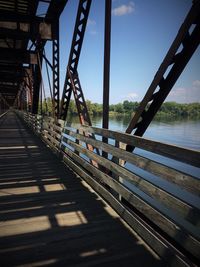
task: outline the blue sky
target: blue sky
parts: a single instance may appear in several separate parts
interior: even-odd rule
[[[112,24],[111,47],[111,66],[110,89],[110,104],[122,102],[125,100],[134,101],[141,101],[149,86],[157,70],[165,56],[192,4],[191,0],[136,0],[132,1],[126,0],[112,0]],[[78,70],[80,79],[85,97],[93,102],[102,103],[103,93],[103,59],[104,37],[104,0],[93,0],[92,3],[87,28],[80,58]],[[191,102],[200,102],[200,72],[198,68],[200,60],[200,46],[195,53],[169,95],[166,101],[174,101],[182,103]],[[62,92],[73,32],[78,3],[78,0],[69,0],[61,17],[60,24],[60,45],[61,61],[60,65],[61,73],[61,95]],[[47,88],[46,78],[44,78],[45,88]],[[47,44],[47,53],[51,53]]]

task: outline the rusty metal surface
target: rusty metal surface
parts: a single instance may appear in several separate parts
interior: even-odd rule
[[[68,0],[52,0],[46,1],[47,7],[45,14],[38,14],[38,6],[44,1],[36,0],[16,0],[6,1],[2,0],[0,3],[0,92],[4,97],[9,105],[10,106],[24,100],[21,96],[25,94],[27,92],[26,97],[29,95],[33,100],[31,110],[36,114],[38,110],[39,93],[41,80],[41,76],[38,65],[37,54],[42,52],[47,40],[55,41],[53,61],[54,69],[53,76],[54,74],[55,95],[56,103],[58,103],[59,96],[58,92],[59,88],[59,53],[58,44],[59,46],[58,34],[59,28],[55,26],[58,24],[60,14],[61,14]],[[31,85],[26,79],[30,79],[35,82]],[[22,106],[26,103],[21,103],[20,106]],[[41,63],[42,61],[42,54],[41,56]],[[27,74],[27,68],[29,74]]]
[[[85,32],[86,27],[89,13],[91,4],[91,0],[81,0],[79,3],[76,20],[73,37],[71,47],[66,74],[61,103],[60,112],[60,118],[65,120],[67,116],[67,114],[72,92],[72,87],[69,74],[74,78],[78,76],[77,69],[81,50]],[[76,103],[77,105],[79,115],[81,121],[83,116],[84,120],[84,121],[91,125],[89,121],[88,122],[89,115],[85,111],[82,115],[80,108],[81,104],[77,102],[79,100],[77,99]],[[79,91],[82,96],[83,94],[82,90],[80,85],[79,87]],[[74,89],[73,93],[74,92],[76,94]]]

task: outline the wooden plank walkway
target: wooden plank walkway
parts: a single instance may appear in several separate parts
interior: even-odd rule
[[[119,217],[112,208],[105,203],[89,186],[66,167],[46,146],[39,138],[33,135],[13,112],[9,112],[0,121],[0,266],[91,266],[166,266],[163,262],[150,251],[145,245],[129,228]]]

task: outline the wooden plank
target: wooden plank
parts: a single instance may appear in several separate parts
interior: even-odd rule
[[[185,222],[182,226],[187,230],[185,231],[177,226],[175,222],[171,221],[169,217],[162,214],[162,210],[164,207],[160,205],[155,201],[150,200],[146,195],[145,198],[138,194],[138,192],[134,191],[134,194],[128,189],[112,178],[106,174],[105,174],[80,157],[70,150],[71,149],[66,148],[64,152],[84,168],[109,186],[118,193],[132,205],[149,219],[156,225],[159,227],[177,242],[181,246],[188,251],[198,259],[200,259],[200,243],[194,238],[189,234],[187,232],[191,233],[199,238],[200,235],[198,231],[192,230],[192,227],[188,227]],[[147,198],[150,203],[152,204],[147,203]]]
[[[65,133],[84,142],[88,143],[95,147],[97,147],[102,150],[113,155],[114,156],[124,160],[133,164],[163,178],[172,183],[176,184],[185,189],[195,194],[199,195],[200,191],[200,181],[196,178],[181,172],[175,170],[157,162],[150,160],[135,154],[131,153],[119,148],[117,148],[111,145],[103,143],[103,142],[86,137],[76,133],[70,130],[65,129],[64,132]]]
[[[189,164],[193,166],[198,167],[200,166],[200,152],[195,150],[188,149],[173,145],[163,143],[145,138],[145,139],[141,137],[137,136],[133,136],[129,134],[117,132],[110,130],[97,128],[97,127],[82,126],[78,128],[84,130],[82,131],[87,131],[90,133],[101,135],[105,137],[114,139],[118,141],[134,147],[136,147],[167,157]]]
[[[150,196],[154,198],[173,210],[176,211],[184,218],[195,225],[200,225],[199,218],[200,218],[200,214],[199,210],[176,198],[171,195],[169,191],[165,191],[164,189],[160,188],[152,182],[147,181],[143,178],[139,176],[134,174],[126,169],[116,164],[111,161],[100,156],[92,152],[70,140],[63,137],[63,141],[70,145],[77,151],[94,160],[99,164],[109,170],[113,173],[117,175],[126,180],[130,181],[138,188],[146,193]],[[190,214],[190,216],[187,215]],[[61,148],[62,150],[62,145]]]
[[[0,119],[4,116],[9,112],[9,110],[5,112],[0,115]]]
[[[127,210],[118,200],[101,185],[96,181],[85,171],[70,159],[68,156],[64,155],[63,159],[67,164],[71,168],[77,173],[97,192],[109,203],[120,216],[123,219],[140,235],[155,252],[167,261],[169,261],[169,258],[172,259],[171,264],[172,267],[188,267],[190,263],[189,263],[187,258],[178,251],[152,228],[149,226],[136,215]],[[192,267],[192,262],[191,265]]]
[[[51,125],[55,128],[53,129],[55,129],[59,132],[61,133],[62,131],[62,127],[59,126],[55,124],[54,125],[50,124]]]
[[[58,141],[48,133],[46,131],[44,136],[46,136],[46,137],[44,140],[48,139],[46,138],[50,139],[50,141],[53,143],[50,145],[56,146],[54,145],[55,143],[58,148],[60,146],[60,142]]]
[[[63,128],[65,124],[65,121],[60,119],[58,119],[57,123],[58,121],[58,125],[59,123],[62,128]]]
[[[50,135],[55,139],[56,136],[59,140],[61,138],[61,134],[60,134],[56,132],[51,128],[44,128],[45,131],[48,132],[49,136]]]

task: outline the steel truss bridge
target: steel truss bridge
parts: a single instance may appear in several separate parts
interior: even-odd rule
[[[93,127],[91,121],[78,72],[78,65],[91,5],[93,0],[79,0],[74,30],[65,77],[64,88],[60,89],[60,70],[59,19],[69,0],[0,0],[0,6],[0,214],[0,261],[2,266],[182,266],[198,266],[200,258],[200,179],[189,172],[194,168],[199,171],[200,164],[200,152],[148,139],[142,137],[200,43],[200,0],[193,1],[190,9],[165,57],[157,71],[149,87],[136,112],[127,126],[125,133],[108,130],[110,68],[111,0],[105,0],[104,68],[103,73],[103,119],[102,128]],[[46,67],[52,104],[52,115],[48,116],[39,111],[42,101],[46,99],[42,74]],[[72,94],[74,98],[80,121],[79,126],[68,125],[66,120]],[[42,17],[37,15],[38,4],[45,3],[49,6]],[[156,160],[156,156],[172,160],[173,165],[164,164]],[[146,151],[150,157],[145,157],[135,152],[135,148]],[[45,53],[45,44],[51,42],[52,54]],[[127,163],[133,166],[132,170],[126,167]],[[180,163],[183,169],[175,167]]]

